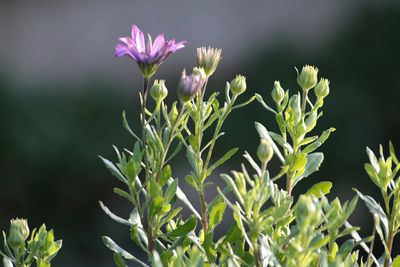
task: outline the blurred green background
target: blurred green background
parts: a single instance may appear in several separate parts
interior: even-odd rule
[[[122,1],[119,5],[101,1],[51,3],[44,1],[25,5],[22,1],[5,1],[0,3],[0,117],[1,121],[0,180],[0,229],[8,230],[9,219],[16,217],[27,217],[32,228],[43,222],[56,231],[56,237],[64,239],[64,247],[55,261],[55,266],[111,266],[112,254],[102,245],[101,236],[107,234],[131,252],[136,249],[129,240],[128,229],[111,221],[98,207],[98,200],[102,200],[114,211],[122,216],[128,216],[130,208],[127,203],[112,194],[112,188],[118,184],[101,163],[97,154],[115,160],[111,144],[131,149],[133,142],[123,128],[121,122],[121,112],[126,109],[132,128],[138,128],[138,105],[137,92],[141,82],[136,66],[127,59],[113,59],[113,48],[117,37],[129,34],[132,22],[153,35],[165,31],[167,38],[186,39],[189,44],[161,66],[158,77],[167,79],[170,102],[176,98],[175,90],[182,67],[191,68],[195,63],[195,48],[203,44],[223,48],[223,60],[208,88],[209,92],[222,89],[226,80],[231,80],[237,72],[246,75],[249,89],[245,96],[258,92],[272,105],[269,94],[274,80],[280,80],[283,88],[297,92],[295,67],[310,64],[318,66],[321,76],[331,79],[331,93],[325,102],[324,111],[316,133],[331,126],[338,129],[321,149],[325,154],[325,161],[320,171],[295,188],[295,195],[305,191],[309,185],[318,181],[329,180],[335,183],[330,197],[339,196],[342,201],[354,197],[353,186],[367,194],[378,197],[378,193],[363,170],[363,165],[367,160],[364,147],[368,146],[377,152],[380,142],[386,147],[390,139],[400,151],[399,87],[400,55],[399,49],[400,5],[394,1],[338,1],[334,3],[318,3],[295,1],[280,3],[231,1],[191,3],[176,0],[169,3]],[[268,129],[276,129],[273,117],[258,104],[254,104],[232,114],[225,127],[226,134],[217,147],[220,154],[235,144],[241,151],[221,171],[236,167],[242,160],[241,154],[246,150],[253,153],[258,145],[258,137],[254,128],[254,121],[262,122]],[[362,226],[364,236],[370,233],[372,218],[363,204],[359,202],[357,211],[352,218],[352,224]],[[188,168],[178,158],[174,174],[182,178]]]

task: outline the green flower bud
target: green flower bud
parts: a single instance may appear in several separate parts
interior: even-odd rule
[[[179,112],[176,106],[177,105],[173,105],[170,112],[169,112],[168,116],[169,120],[171,123],[172,124],[174,123],[177,118],[179,114]]]
[[[199,66],[203,68],[205,73],[207,77],[211,76],[215,71],[221,58],[221,54],[222,50],[209,47],[208,48],[204,47],[200,47],[202,48],[197,48],[197,62]]]
[[[245,77],[241,75],[237,75],[230,83],[230,89],[234,95],[239,95],[246,91],[247,86],[246,83],[246,79]]]
[[[29,236],[30,231],[28,225],[27,220],[23,219],[17,219],[19,218],[11,220],[10,225],[9,235],[7,241],[10,246],[15,250],[23,246],[24,246],[25,242]]]
[[[316,86],[315,85],[314,91],[317,98],[324,98],[328,95],[330,91],[329,86],[329,80],[323,78],[322,77]]]
[[[155,80],[150,90],[150,94],[154,100],[158,103],[165,99],[168,94],[168,90],[165,85],[165,80]]]
[[[260,142],[259,146],[257,150],[257,156],[260,161],[265,164],[266,163],[267,163],[271,160],[274,153],[272,146],[268,140],[266,139],[261,139]]]
[[[281,105],[280,104],[284,98],[285,94],[285,92],[281,86],[279,81],[275,81],[274,83],[274,87],[271,93],[271,95],[273,99],[277,105]]]
[[[317,83],[318,79],[317,76],[318,72],[318,68],[308,65],[307,65],[303,67],[300,73],[297,78],[297,82],[300,87],[305,91],[307,91],[314,87]]]

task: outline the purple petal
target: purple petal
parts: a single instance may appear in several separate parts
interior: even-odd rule
[[[132,25],[132,38],[137,49],[139,53],[145,52],[145,46],[144,35],[142,31],[135,25]]]
[[[163,45],[165,45],[166,41],[165,42],[164,34],[159,34],[156,38],[153,44],[153,51],[157,51],[160,50]]]
[[[170,51],[175,52],[180,49],[185,47],[185,45],[183,45],[187,42],[185,41],[180,41],[182,42],[175,43],[175,41],[172,45],[171,43],[169,50],[170,48]]]

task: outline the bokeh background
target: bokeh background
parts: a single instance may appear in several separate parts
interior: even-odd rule
[[[376,151],[380,142],[386,146],[391,139],[400,152],[399,81],[400,1],[241,1],[237,0],[207,1],[111,1],[101,0],[39,1],[1,0],[0,5],[0,136],[0,229],[8,230],[9,219],[16,217],[27,217],[31,226],[39,226],[43,222],[56,230],[56,236],[64,240],[63,249],[54,262],[54,266],[112,266],[112,255],[101,242],[101,236],[107,234],[127,249],[134,252],[136,248],[129,239],[128,229],[111,221],[100,209],[97,201],[102,200],[113,210],[122,216],[128,216],[130,208],[126,202],[113,195],[112,190],[118,183],[103,166],[97,155],[115,159],[111,145],[130,148],[133,142],[121,125],[121,111],[126,110],[131,124],[136,130],[138,125],[138,104],[137,93],[141,83],[140,76],[134,63],[128,59],[114,59],[113,50],[117,37],[129,35],[130,25],[134,23],[153,35],[165,31],[167,37],[188,40],[187,46],[162,65],[156,77],[167,79],[171,101],[176,97],[175,90],[182,68],[192,68],[195,63],[195,48],[204,45],[223,48],[223,58],[208,90],[219,90],[238,73],[246,75],[249,89],[246,94],[260,93],[270,102],[269,95],[274,80],[280,80],[284,87],[296,92],[294,66],[312,64],[319,67],[321,76],[331,79],[331,93],[327,100],[318,131],[333,126],[338,129],[323,147],[325,161],[320,171],[295,188],[295,195],[303,192],[311,183],[330,179],[335,184],[330,197],[338,195],[343,202],[354,196],[353,187],[376,197],[378,193],[363,170],[363,165],[367,160],[364,147],[369,146]],[[273,117],[257,103],[232,114],[225,127],[227,134],[217,146],[220,154],[235,144],[242,150],[221,171],[236,167],[242,160],[241,154],[245,150],[254,152],[259,141],[253,123],[258,120],[271,129],[276,129]],[[362,227],[364,235],[369,235],[371,228],[367,221],[373,219],[360,201],[351,222]],[[183,161],[176,159],[175,176],[183,177],[188,168]]]

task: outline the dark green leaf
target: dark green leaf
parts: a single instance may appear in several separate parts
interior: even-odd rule
[[[177,228],[166,234],[166,236],[173,237],[178,237],[186,235],[190,232],[196,227],[197,221],[195,217],[191,217],[191,218],[187,220],[184,224],[178,226]]]

